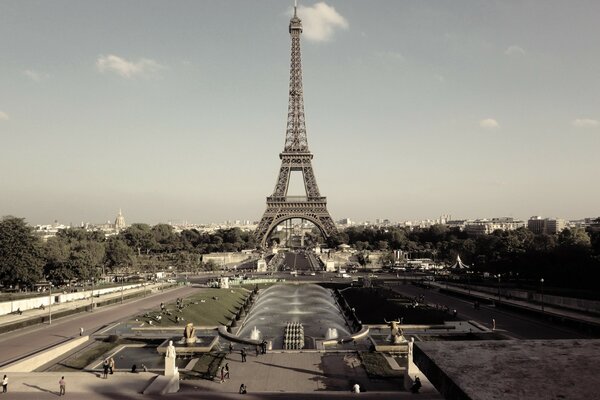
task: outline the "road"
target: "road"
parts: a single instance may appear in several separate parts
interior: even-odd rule
[[[63,318],[53,320],[52,325],[38,325],[10,332],[0,335],[0,366],[11,360],[61,342],[68,338],[78,336],[80,327],[84,327],[84,334],[90,334],[103,327],[150,309],[155,309],[159,307],[161,302],[172,302],[178,297],[189,296],[200,289],[189,286],[179,288],[173,289],[128,301],[127,303],[98,308],[92,312],[86,312]]]
[[[456,309],[460,318],[477,321],[488,328],[492,328],[492,319],[496,319],[496,329],[516,339],[559,339],[592,338],[594,337],[571,328],[551,323],[543,319],[521,314],[510,310],[498,309],[489,305],[481,305],[479,310],[475,310],[472,302],[441,293],[434,289],[428,289],[408,284],[389,286],[394,290],[404,295],[413,297],[423,295],[426,303],[443,305],[451,309]]]

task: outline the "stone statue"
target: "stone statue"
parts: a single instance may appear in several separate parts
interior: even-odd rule
[[[187,343],[195,343],[197,338],[196,339],[196,334],[195,329],[193,325],[193,323],[189,322],[186,326],[183,333],[184,337],[184,341]]]
[[[388,321],[384,319],[385,323],[389,325],[391,331],[390,340],[391,342],[395,344],[399,344],[405,341],[402,330],[399,326],[400,322],[400,320],[395,321],[397,320]]]
[[[170,340],[166,350],[165,356],[166,358],[175,359],[176,357],[176,351],[172,340]]]
[[[170,340],[168,345],[166,349],[165,358],[165,376],[170,377],[174,377],[172,376],[179,377],[178,369],[176,365],[176,351],[172,340]]]

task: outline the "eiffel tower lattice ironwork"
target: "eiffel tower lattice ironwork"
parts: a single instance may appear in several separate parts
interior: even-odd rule
[[[284,151],[280,153],[281,165],[273,194],[267,198],[267,208],[255,232],[255,236],[262,247],[266,247],[268,238],[274,228],[282,222],[294,218],[301,218],[311,222],[317,226],[325,238],[338,231],[327,209],[326,197],[320,195],[312,165],[313,154],[309,151],[305,124],[300,43],[300,36],[302,32],[302,25],[294,6],[294,14],[290,21],[289,30],[291,37],[291,58],[288,113],[286,136]],[[291,173],[295,171],[301,171],[307,197],[287,196]]]

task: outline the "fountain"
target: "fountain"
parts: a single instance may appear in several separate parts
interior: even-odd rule
[[[338,337],[338,332],[336,328],[328,328],[326,336],[326,339],[329,340],[337,339],[339,336]]]
[[[252,331],[251,330],[250,338],[253,340],[259,340],[260,338],[260,332],[257,328],[256,325]]]
[[[256,330],[261,338],[272,342],[273,348],[285,348],[285,332],[288,325],[295,328],[288,330],[287,343],[292,347],[300,348],[305,347],[314,348],[318,339],[345,337],[350,334],[347,324],[334,299],[330,290],[314,284],[296,285],[276,285],[261,291],[260,295],[256,297],[254,304],[248,311],[244,326],[238,331],[238,337],[254,338]],[[302,325],[303,335],[299,333]],[[304,336],[305,341],[299,336]]]

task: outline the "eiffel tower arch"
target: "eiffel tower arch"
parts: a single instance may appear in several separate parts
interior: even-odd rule
[[[302,25],[294,6],[294,14],[290,21],[289,28],[291,39],[291,58],[287,125],[284,151],[280,153],[281,165],[273,194],[267,198],[267,207],[255,232],[255,237],[262,247],[266,247],[269,236],[277,225],[287,220],[298,218],[310,221],[317,227],[325,238],[337,232],[335,225],[327,209],[326,197],[320,195],[312,165],[313,156],[308,147],[305,123],[302,77],[300,42],[300,36],[302,32]],[[301,172],[306,196],[288,196],[288,192],[291,175],[296,172]]]

